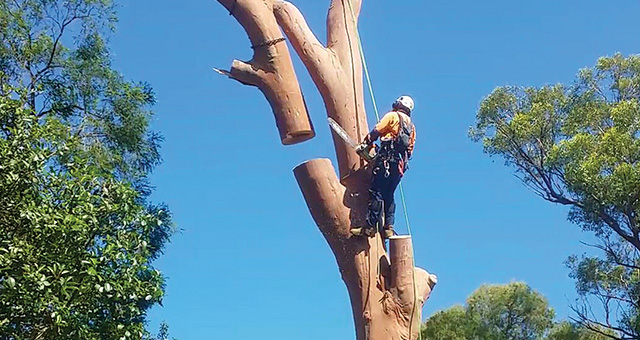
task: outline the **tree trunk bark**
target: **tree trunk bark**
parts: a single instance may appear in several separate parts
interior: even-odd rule
[[[312,159],[294,168],[294,174],[313,218],[332,250],[349,293],[358,340],[410,340],[418,338],[422,307],[437,281],[436,276],[414,266],[410,236],[399,236],[389,239],[390,251],[388,255],[379,233],[373,238],[351,236],[349,229],[354,226],[364,226],[371,174],[366,162],[338,137],[334,135],[334,145],[338,161],[339,179],[329,159]],[[315,36],[296,7],[289,2],[278,0],[217,0],[228,9],[245,29],[253,45],[280,38],[281,28],[309,72],[323,99],[328,116],[337,121],[354,140],[362,140],[368,132],[363,94],[362,69],[357,32],[357,22],[362,0],[332,0],[327,19],[327,40],[326,48]],[[256,49],[254,57],[249,63],[234,61],[231,71],[219,71],[241,82],[259,87],[270,102],[284,144],[303,141],[314,136],[306,109],[300,114],[304,104],[286,44],[279,40],[264,48]]]

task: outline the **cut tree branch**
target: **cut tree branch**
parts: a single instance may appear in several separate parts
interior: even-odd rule
[[[254,49],[253,58],[247,62],[234,60],[230,71],[218,71],[244,84],[257,86],[263,93],[270,104],[276,121],[282,143],[286,145],[299,143],[315,137],[315,133],[309,117],[307,109],[293,66],[287,45],[282,38],[273,14],[273,1],[269,0],[260,1],[244,0],[218,0],[237,20],[245,30]]]

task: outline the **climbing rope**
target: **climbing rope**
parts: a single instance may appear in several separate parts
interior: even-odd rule
[[[355,29],[356,36],[356,40],[358,44],[359,52],[363,66],[364,71],[368,86],[369,92],[371,98],[374,111],[376,117],[376,121],[380,120],[379,112],[377,106],[373,89],[372,83],[366,62],[363,46],[360,37],[356,24],[355,14],[352,7],[351,0],[346,0],[347,3],[351,12],[353,22]],[[405,202],[404,191],[401,182],[399,185],[400,189],[405,221],[407,225],[407,229],[410,236],[411,234],[410,226],[407,209]],[[347,29],[347,36],[349,35]]]
[[[346,0],[350,10],[352,18],[352,23],[355,29],[356,38],[363,67],[374,111],[376,117],[376,121],[380,121],[379,113],[375,99],[372,83],[364,54],[364,49],[360,37],[355,14],[350,0]],[[415,274],[415,255],[413,258],[413,267],[412,276],[414,295],[413,307],[412,309],[409,326],[409,338],[411,338],[414,315],[415,314],[417,299],[417,292]],[[412,240],[412,236],[403,187],[401,182],[399,185],[404,215],[408,233]],[[350,43],[349,31],[345,20],[345,28],[347,33],[347,37]],[[418,330],[418,338],[421,340],[421,332]],[[353,55],[352,57],[352,72],[354,67]],[[355,87],[355,80],[354,82],[354,89]],[[343,2],[343,8],[344,6],[344,0]]]

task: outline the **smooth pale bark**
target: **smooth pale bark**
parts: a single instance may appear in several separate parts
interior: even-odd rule
[[[276,18],[294,48],[307,68],[323,99],[328,116],[337,121],[354,140],[361,141],[368,132],[368,128],[364,106],[362,75],[362,66],[359,52],[355,22],[360,8],[360,1],[353,0],[350,7],[347,0],[335,0],[331,2],[327,23],[328,40],[327,47],[323,46],[313,34],[299,10],[292,4],[286,1],[276,0],[274,10]],[[341,182],[348,185],[351,176],[366,164],[356,153],[337,136],[333,135]]]
[[[299,143],[313,138],[315,134],[308,112],[293,66],[288,48],[273,15],[273,1],[242,0],[218,0],[237,20],[245,30],[254,49],[253,58],[249,61],[234,60],[230,71],[215,70],[246,85],[258,86],[270,104],[276,121],[282,143],[286,145]]]
[[[329,159],[314,159],[301,164],[294,169],[294,173],[313,218],[332,250],[349,293],[356,327],[357,339],[382,340],[416,339],[418,335],[422,308],[437,280],[435,275],[431,275],[422,269],[416,268],[414,276],[413,254],[410,236],[395,237],[390,239],[390,256],[388,257],[380,237],[371,238],[355,237],[350,234],[349,230],[355,220],[361,220],[362,213],[366,208],[366,199],[361,199],[340,184]]]
[[[407,236],[390,238],[390,254],[386,252],[385,245],[379,234],[375,238],[353,237],[349,231],[351,227],[365,225],[370,177],[370,168],[357,154],[338,137],[334,135],[334,145],[338,162],[338,177],[329,159],[313,159],[298,165],[293,171],[314,221],[327,241],[335,257],[343,280],[349,292],[356,331],[357,340],[413,340],[418,336],[422,307],[437,281],[436,277],[419,268],[414,268],[411,238]],[[253,44],[279,37],[281,28],[307,69],[323,99],[328,116],[335,120],[356,140],[362,140],[368,131],[363,97],[362,68],[357,39],[356,24],[361,4],[359,0],[331,0],[327,21],[328,40],[326,45],[321,43],[312,32],[298,9],[289,2],[278,0],[238,0],[233,14],[247,32]],[[278,97],[280,88],[264,81],[268,76],[264,74],[263,65],[257,49],[250,66],[236,61],[229,75],[240,81],[259,86],[268,99]],[[290,64],[290,58],[285,43],[281,42],[269,47],[269,64]],[[284,79],[286,74],[296,76],[286,66],[285,70],[278,68],[268,69],[273,78]],[[234,0],[217,0],[229,10]],[[270,100],[274,112],[281,109]]]

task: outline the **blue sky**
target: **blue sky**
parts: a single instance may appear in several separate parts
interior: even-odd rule
[[[121,3],[118,31],[110,38],[116,66],[128,79],[149,81],[157,93],[156,118],[152,126],[166,137],[162,152],[164,162],[153,174],[154,200],[168,202],[181,233],[177,234],[156,266],[168,277],[165,304],[150,313],[151,327],[166,319],[172,334],[182,340],[209,339],[237,340],[258,336],[262,339],[353,339],[354,333],[348,297],[331,252],[313,222],[291,172],[294,166],[310,158],[334,156],[322,100],[296,56],[294,61],[318,136],[302,145],[281,146],[269,106],[260,92],[213,73],[212,68],[228,68],[233,58],[250,59],[250,45],[240,25],[215,1],[127,0]],[[403,181],[412,228],[417,265],[437,274],[440,280],[424,310],[425,316],[461,302],[481,284],[524,280],[547,297],[561,319],[570,315],[569,304],[575,297],[574,286],[563,263],[568,255],[590,251],[579,243],[593,239],[566,221],[566,208],[545,202],[526,189],[499,158],[491,159],[466,136],[480,101],[497,86],[511,84],[538,86],[572,82],[578,69],[594,65],[599,56],[640,52],[640,2],[627,0],[603,1],[572,0],[502,1],[424,0],[364,1],[360,29],[378,103],[384,111],[399,94],[408,93],[414,97],[418,143],[410,171]],[[324,39],[324,23],[329,1],[295,1],[318,36]],[[399,218],[398,231],[407,231],[403,219]],[[373,111],[368,103],[369,124],[373,123]]]

